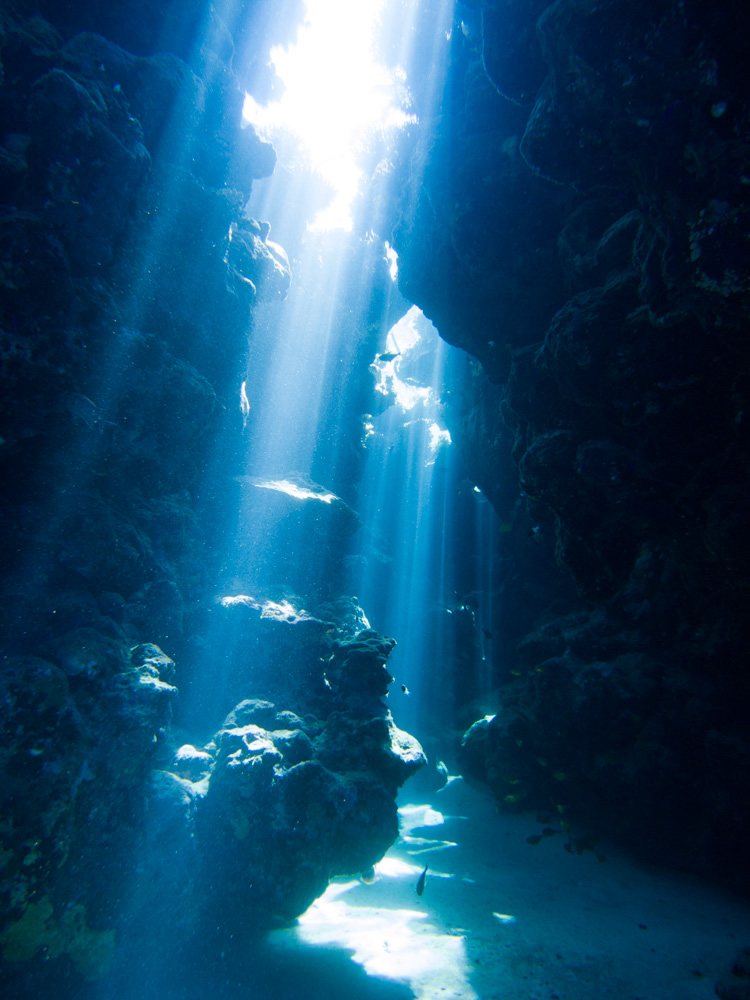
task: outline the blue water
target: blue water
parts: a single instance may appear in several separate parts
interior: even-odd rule
[[[3,558],[0,841],[0,995],[19,1000],[293,1000],[604,1000],[706,1000],[750,930],[746,899],[730,894],[744,851],[744,657],[731,621],[742,618],[745,512],[741,350],[722,351],[746,312],[739,53],[714,61],[722,20],[704,12],[705,59],[695,4],[666,4],[663,23],[631,40],[605,23],[618,4],[388,0],[377,45],[407,125],[357,138],[352,152],[362,169],[347,225],[322,231],[314,225],[334,189],[289,130],[268,134],[279,157],[241,117],[246,87],[263,103],[284,89],[267,62],[273,42],[291,43],[302,4],[61,5],[44,0],[41,21],[10,10],[0,24],[1,191]],[[393,724],[420,742],[428,763],[396,793],[402,761]],[[623,139],[596,101],[613,71],[625,92]],[[565,76],[543,83],[559,47],[572,46]],[[607,351],[619,323],[641,351]],[[588,97],[593,118],[580,128],[568,104]],[[653,191],[631,164],[640,157],[654,167]],[[705,370],[721,375],[711,392],[694,397]],[[316,861],[333,843],[339,854],[322,876]],[[294,909],[300,883],[322,893]],[[722,890],[682,870],[716,876]],[[403,758],[419,752],[401,733]],[[630,43],[644,65],[620,56]]]

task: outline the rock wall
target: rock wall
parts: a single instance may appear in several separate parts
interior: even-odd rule
[[[497,630],[504,649],[495,660],[501,695],[496,720],[473,733],[465,767],[488,780],[508,808],[552,804],[664,861],[733,881],[750,875],[743,843],[748,824],[747,625],[748,574],[744,558],[748,502],[747,364],[748,262],[747,103],[737,39],[743,33],[740,6],[695,2],[625,3],[620,0],[482,0],[459,5],[450,41],[449,74],[439,113],[422,125],[391,196],[390,237],[399,255],[401,290],[433,319],[445,339],[466,349],[481,363],[449,404],[450,427],[476,480],[510,529],[500,542],[510,567],[507,602],[520,611],[515,623]]]
[[[269,46],[294,32],[302,4],[248,3],[20,3],[0,12],[0,381],[2,493],[0,621],[2,627],[0,797],[0,980],[17,996],[84,995],[87,983],[107,975],[111,993],[137,968],[211,927],[204,957],[215,960],[227,938],[290,920],[305,908],[336,873],[358,873],[376,862],[396,835],[395,789],[424,761],[419,745],[397,730],[381,701],[390,680],[384,665],[393,642],[370,633],[362,613],[331,617],[263,615],[274,602],[214,603],[240,501],[237,478],[253,423],[244,429],[239,394],[261,309],[266,343],[284,332],[273,327],[273,309],[288,293],[291,269],[285,252],[244,209],[253,181],[273,172],[276,152],[240,121],[245,85],[268,95],[276,84],[267,63]],[[356,515],[341,501],[338,535],[321,525],[306,557],[279,540],[274,583],[329,597]],[[202,705],[194,684],[208,662],[232,679]],[[379,334],[380,312],[359,290],[359,313],[338,304],[354,326],[372,310],[367,336]],[[204,748],[191,746],[174,726],[173,708],[189,701],[178,720],[209,741]],[[252,664],[263,661],[266,680],[253,675]],[[242,704],[210,739],[233,705]]]
[[[273,171],[275,151],[241,124],[242,93],[228,67],[218,60],[199,75],[171,52],[136,57],[98,34],[83,31],[64,39],[47,21],[34,17],[5,25],[2,48],[4,125],[1,319],[2,325],[3,461],[8,489],[3,492],[3,625],[16,652],[68,628],[87,625],[112,636],[122,629],[160,640],[180,634],[186,605],[213,567],[206,560],[212,541],[196,521],[196,497],[244,357],[253,306],[257,298],[284,296],[290,279],[287,261],[241,210],[253,179]]]

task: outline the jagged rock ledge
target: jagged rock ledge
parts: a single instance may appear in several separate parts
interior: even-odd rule
[[[130,649],[89,629],[78,630],[49,645],[48,658],[22,657],[7,660],[2,673],[2,720],[5,733],[15,719],[15,736],[6,743],[1,761],[3,824],[0,835],[3,862],[2,907],[6,916],[0,934],[3,971],[9,982],[43,983],[53,967],[86,979],[98,979],[155,946],[165,953],[210,928],[218,943],[292,921],[322,893],[333,876],[362,874],[380,859],[398,834],[395,791],[426,762],[418,741],[397,728],[382,699],[391,680],[385,665],[394,643],[370,629],[349,630],[363,621],[361,613],[337,624],[302,616],[263,623],[282,630],[298,629],[300,651],[310,642],[310,621],[327,628],[319,634],[330,656],[317,658],[325,708],[303,714],[254,697],[239,703],[205,747],[175,746],[170,724],[175,664],[157,647],[146,643]]]

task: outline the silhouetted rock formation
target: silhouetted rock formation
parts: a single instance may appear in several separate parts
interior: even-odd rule
[[[381,699],[391,681],[384,664],[394,644],[368,629],[352,634],[344,621],[330,622],[314,642],[303,621],[293,624],[275,621],[271,630],[302,631],[295,644],[299,655],[311,644],[317,677],[306,675],[283,710],[267,700],[248,698],[236,706],[203,750],[182,745],[162,772],[157,772],[146,804],[150,822],[139,855],[146,859],[146,872],[139,881],[139,899],[133,908],[131,932],[144,947],[178,904],[185,931],[220,929],[223,940],[255,934],[266,927],[286,923],[302,913],[336,875],[355,875],[375,865],[398,835],[394,804],[397,788],[426,762],[418,742],[397,728]],[[161,864],[163,830],[170,828],[171,863]],[[178,946],[179,936],[165,941]]]
[[[498,600],[519,613],[493,625],[501,708],[486,732],[487,759],[473,753],[467,768],[485,777],[510,805],[557,801],[664,861],[731,880],[750,878],[744,842],[750,818],[746,601],[750,588],[745,557],[748,501],[748,308],[747,105],[737,48],[744,17],[738,4],[717,13],[710,4],[484,0],[459,9],[466,22],[452,31],[449,78],[438,117],[423,122],[393,200],[398,207],[390,237],[399,255],[401,289],[435,321],[442,335],[482,362],[448,405],[449,426],[475,478],[510,529],[500,540],[510,583]],[[557,574],[555,563],[575,585],[578,598]]]
[[[280,614],[260,624],[215,601],[229,529],[236,524],[243,455],[252,432],[239,392],[256,314],[285,298],[292,277],[285,250],[269,238],[270,226],[244,214],[253,181],[274,171],[276,151],[241,121],[245,86],[272,92],[268,47],[296,30],[302,4],[242,3],[225,10],[209,3],[19,3],[0,12],[0,379],[2,496],[0,618],[3,634],[0,777],[1,781],[0,981],[18,996],[81,995],[84,981],[127,966],[134,948],[182,948],[191,933],[210,922],[217,955],[224,935],[290,920],[323,891],[330,875],[370,868],[397,835],[395,790],[424,760],[417,743],[396,729],[380,698],[387,693],[389,642],[366,631],[362,611],[349,615],[358,627],[331,646],[338,619]],[[336,498],[330,537],[320,517],[285,529],[318,532],[306,561],[279,537],[276,585],[307,588],[316,601],[336,596],[337,545],[358,525],[356,513]],[[206,750],[177,745],[170,718],[177,694],[188,699],[202,681],[201,654],[207,648],[234,679],[209,678],[217,693],[190,717],[206,738],[240,697],[279,698],[267,711],[242,703]],[[363,335],[352,351],[373,354],[369,342],[385,320],[357,288],[340,309]],[[387,263],[366,248],[350,267],[381,274],[374,301],[388,282]],[[224,655],[211,628],[218,620],[229,629]],[[324,657],[335,657],[335,683],[325,686]],[[263,661],[269,686],[258,689],[253,660]]]
[[[3,880],[0,895],[4,917],[0,933],[5,981],[14,983],[16,964],[56,959],[67,975],[71,965],[83,978],[96,978],[106,970],[113,956],[118,912],[126,869],[134,866],[132,851],[143,821],[145,788],[157,756],[165,742],[171,714],[170,703],[177,690],[171,683],[175,664],[153,644],[128,649],[91,629],[80,629],[50,643],[46,659],[28,656],[6,659],[1,678],[0,724],[3,732],[2,778],[3,846]]]

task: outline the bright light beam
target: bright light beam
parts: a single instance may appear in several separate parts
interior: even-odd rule
[[[271,60],[286,88],[280,100],[264,107],[259,105],[248,94],[243,114],[262,133],[272,140],[274,132],[288,130],[301,141],[313,169],[322,175],[334,190],[333,201],[315,217],[309,228],[315,231],[352,228],[351,206],[363,180],[360,162],[367,140],[376,133],[400,128],[414,119],[400,107],[399,94],[403,94],[403,75],[376,63],[372,49],[372,41],[384,0],[306,0],[307,18],[294,44],[287,49],[276,47],[271,50]]]
[[[463,936],[442,932],[426,912],[398,906],[371,906],[351,905],[342,896],[357,883],[349,883],[343,887],[334,885],[301,916],[295,931],[299,939],[306,944],[343,947],[352,952],[352,959],[364,968],[369,976],[408,984],[418,1000],[443,1000],[447,996],[460,996],[467,1000],[477,1000],[477,995],[469,984],[470,968]]]

